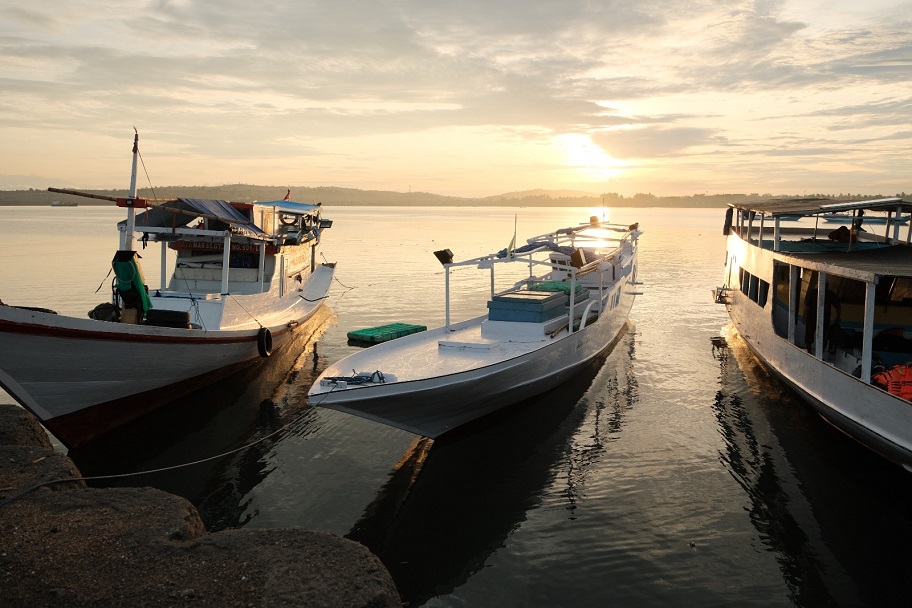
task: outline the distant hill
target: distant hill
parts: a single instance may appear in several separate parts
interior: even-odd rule
[[[283,199],[287,190],[291,190],[291,200],[302,202],[321,202],[326,205],[345,206],[508,206],[531,207],[592,207],[604,205],[618,207],[723,207],[730,203],[793,196],[785,194],[730,194],[675,196],[659,196],[643,193],[627,196],[616,193],[599,194],[581,191],[536,189],[478,198],[461,198],[422,192],[399,192],[330,187],[263,186],[242,184],[217,186],[172,186],[152,189],[141,189],[138,195],[150,198],[173,198],[180,197],[229,200],[236,202],[271,201]],[[112,205],[107,201],[99,200],[32,189],[27,190],[0,191],[0,205],[19,205],[48,206],[53,201],[73,201],[83,205]],[[126,190],[85,190],[90,193],[110,197],[126,197]],[[882,195],[855,195],[845,194],[838,198],[871,198]]]
[[[543,197],[548,197],[552,199],[573,198],[600,198],[600,194],[592,192],[572,190],[556,190],[535,189],[524,191],[507,193],[488,197],[484,197],[483,201],[492,199],[503,200],[519,199]]]

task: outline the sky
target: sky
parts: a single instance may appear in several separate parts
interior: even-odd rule
[[[912,190],[912,0],[221,0],[45,0],[30,2],[0,2],[0,190],[59,187],[125,189],[129,186],[133,129],[139,130],[143,165],[139,186],[248,184],[340,187],[478,197],[535,189],[674,195],[734,193],[812,194],[895,194]]]

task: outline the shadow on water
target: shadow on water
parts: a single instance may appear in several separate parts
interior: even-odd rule
[[[85,476],[126,475],[112,479],[91,482],[96,487],[132,486],[151,486],[185,497],[196,505],[208,529],[230,527],[234,512],[238,511],[237,500],[264,478],[262,455],[280,438],[282,426],[299,417],[306,417],[306,390],[312,384],[298,374],[311,375],[311,360],[317,358],[315,342],[331,320],[331,313],[322,309],[310,320],[299,327],[291,341],[265,359],[217,383],[178,400],[124,427],[109,437],[68,453]],[[219,458],[211,458],[257,442],[253,446]],[[138,475],[127,475],[142,471],[155,471]],[[306,383],[306,387],[297,387],[299,380]]]
[[[727,346],[713,347],[720,366],[720,386],[713,408],[726,444],[720,458],[745,491],[751,520],[764,545],[775,553],[792,602],[797,606],[899,605],[907,602],[906,572],[908,560],[896,558],[900,547],[907,548],[912,540],[912,476],[900,468],[877,456],[823,421],[811,408],[763,367],[739,336],[731,336]]]
[[[528,512],[540,506],[543,489],[556,478],[556,467],[567,457],[568,445],[588,417],[602,418],[603,433],[618,432],[623,424],[622,415],[613,404],[602,401],[605,391],[618,390],[617,369],[603,370],[610,349],[563,385],[435,440],[419,437],[399,462],[381,491],[346,536],[369,547],[388,567],[407,606],[418,606],[437,596],[449,594],[485,566],[486,561],[526,519]],[[629,360],[635,335],[631,328],[614,346],[619,357]],[[569,495],[565,502],[572,511],[573,498]],[[629,396],[621,395],[617,401],[624,403]],[[571,478],[566,491],[573,494]]]

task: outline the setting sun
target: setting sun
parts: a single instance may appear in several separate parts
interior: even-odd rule
[[[578,134],[563,134],[553,139],[565,157],[565,163],[588,179],[608,179],[616,177],[621,174],[623,163],[607,154],[604,149],[593,142],[588,135]]]

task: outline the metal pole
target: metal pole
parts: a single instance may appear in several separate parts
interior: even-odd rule
[[[873,281],[866,283],[863,329],[862,348],[862,362],[861,379],[863,382],[870,383],[871,377],[873,330],[875,305],[875,284]]]
[[[161,267],[160,271],[161,275],[160,280],[160,290],[166,290],[167,266],[167,241],[161,241]]]
[[[449,331],[450,329],[450,275],[449,271],[450,269],[449,265],[445,265],[445,322],[446,330]]]
[[[226,230],[224,238],[224,248],[222,265],[221,290],[222,294],[228,294],[228,281],[229,275],[230,255],[231,233]]]
[[[135,225],[135,211],[132,200],[127,208],[127,220],[124,234],[122,240],[122,250],[133,250],[133,245]],[[134,138],[131,178],[129,194],[129,198],[135,200],[137,191],[136,184],[139,149],[138,144],[138,131],[134,128],[135,133]]]
[[[823,357],[825,297],[827,277],[826,273],[822,271],[818,273],[817,289],[816,314],[815,341],[815,356],[821,360]]]
[[[262,294],[265,290],[265,254],[266,242],[261,240],[259,247],[258,279],[260,286],[260,291]]]

